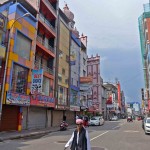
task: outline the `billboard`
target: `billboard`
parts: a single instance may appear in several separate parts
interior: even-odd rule
[[[32,77],[31,90],[31,94],[33,94],[42,93],[42,89],[43,77],[43,69],[39,69],[41,70],[32,70]]]

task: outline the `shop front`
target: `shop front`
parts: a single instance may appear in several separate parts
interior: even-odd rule
[[[27,116],[28,120],[28,129],[40,129],[48,127],[51,127],[52,116],[52,112],[55,106],[55,99],[49,96],[46,96],[38,94],[36,95],[31,95],[31,100],[29,110],[27,110],[28,112],[28,118]]]
[[[30,104],[30,97],[27,95],[26,95],[12,92],[8,91],[10,92],[7,92],[6,100],[6,104],[4,105],[3,106],[2,112],[1,131],[16,130],[20,131],[21,129],[22,131],[22,124],[24,123],[23,118],[24,118],[23,115],[23,110],[27,108]]]

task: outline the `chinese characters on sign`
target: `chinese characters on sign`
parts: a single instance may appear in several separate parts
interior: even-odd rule
[[[39,69],[41,70],[32,70],[32,81],[31,90],[31,94],[35,94],[42,93],[42,89],[43,77],[43,69]]]

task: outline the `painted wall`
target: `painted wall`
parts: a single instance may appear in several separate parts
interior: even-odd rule
[[[30,94],[31,76],[31,69],[33,69],[33,58],[35,51],[35,44],[36,28],[36,24],[37,20],[31,15],[20,19],[14,23],[15,20],[19,17],[28,12],[23,6],[18,3],[15,3],[9,7],[8,16],[8,20],[7,29],[10,29],[13,23],[13,26],[10,32],[10,45],[8,61],[7,72],[6,77],[5,92],[10,90],[12,74],[13,66],[14,62],[28,69],[29,69],[28,79],[27,92],[26,94]],[[31,59],[27,60],[21,57],[16,53],[15,52],[16,48],[15,44],[18,32],[20,32],[25,36],[32,40],[32,44],[30,54],[30,58]],[[6,92],[5,94],[4,98],[5,100]]]
[[[69,32],[70,32],[68,28],[61,22],[60,23],[60,37],[59,48],[62,52],[62,54],[60,54],[59,59],[59,74],[61,74],[62,78],[62,82],[59,82],[59,85],[63,86],[67,88],[68,88],[69,84],[68,86],[68,82],[66,85],[65,80],[68,79],[69,79],[69,60],[67,62],[67,56],[68,58],[69,59],[69,42],[70,36]],[[62,69],[66,70],[65,71],[65,74],[62,73]]]
[[[75,37],[76,36],[72,34],[71,45],[71,50],[70,55],[71,55],[70,57],[72,58],[70,58],[73,63],[71,63],[71,83],[70,100],[70,110],[80,111],[80,99],[79,95],[80,79],[80,48],[81,44],[79,40]]]
[[[101,102],[102,104],[101,96],[102,98],[101,93],[101,88],[100,73],[100,56],[96,55],[98,56],[94,57],[93,56],[89,58],[88,59],[87,64],[87,68],[88,76],[92,76],[93,78],[93,88],[92,92],[93,92],[92,98],[94,110],[97,111],[102,112],[102,107]]]

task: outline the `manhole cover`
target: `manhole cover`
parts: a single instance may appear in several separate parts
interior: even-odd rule
[[[57,143],[67,143],[69,141],[57,141]]]
[[[105,150],[105,148],[95,147],[91,147],[91,150]]]

